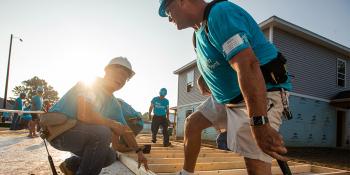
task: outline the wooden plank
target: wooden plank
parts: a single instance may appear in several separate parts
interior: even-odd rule
[[[320,166],[312,165],[311,170],[311,172],[318,173],[342,173],[349,172],[345,170],[341,170],[332,168],[324,167]]]
[[[167,150],[163,150],[151,149],[151,153],[170,153],[168,152],[175,153],[182,153],[185,151],[182,149]],[[211,149],[203,149],[199,151],[201,152],[199,153],[233,153],[230,151],[219,150]]]
[[[152,151],[151,150],[151,154],[145,154],[146,158],[183,158],[184,156],[184,154],[182,153],[174,153],[170,152],[166,153],[152,153]],[[199,153],[199,157],[239,157],[239,155],[238,154],[230,153]],[[134,153],[126,153],[129,155],[136,154]]]
[[[181,146],[165,147],[155,147],[157,146],[152,147],[152,150],[182,150],[183,152],[184,148],[183,145]],[[225,150],[221,150],[213,148],[206,147],[202,147],[201,150],[212,150],[223,151]]]
[[[39,114],[43,114],[46,112],[42,111],[30,111],[16,110],[2,109],[0,109],[0,112],[4,112],[17,113],[23,113],[21,114],[28,113]]]
[[[195,174],[200,175],[245,175],[247,174],[245,166],[244,158],[235,153],[230,152],[207,147],[201,147],[201,151],[197,160],[196,169]],[[145,154],[148,160],[149,166],[152,171],[152,175],[156,174],[165,175],[174,175],[178,171],[182,169],[184,158],[183,147],[183,143],[172,142],[172,147],[163,147],[162,140],[155,144],[153,143],[149,143],[150,137],[146,135],[142,135],[138,142],[140,145],[147,144],[152,144],[151,154]],[[292,162],[288,162],[290,168],[294,175],[342,175],[349,174],[349,172],[335,169]],[[136,174],[144,175],[145,173],[150,174],[150,173],[137,169],[137,155],[131,152],[121,155],[122,160],[128,164],[127,167],[131,167],[130,169]],[[272,163],[272,171],[273,175],[280,175],[282,173],[275,159]]]
[[[245,163],[245,161],[234,161],[232,162],[211,162],[201,163],[197,162],[195,169],[195,171],[208,171],[219,170],[238,169],[244,169],[246,168]],[[150,169],[154,172],[156,173],[175,172],[181,170],[183,164],[181,163],[177,163],[179,164],[149,164]],[[278,165],[276,161],[275,161],[271,163],[273,167],[278,167]],[[291,162],[290,164],[295,166],[299,166],[295,163]]]
[[[198,158],[197,161],[199,163],[217,162],[226,162],[242,161],[245,159],[242,157],[204,157],[206,158],[200,157],[202,158]],[[184,160],[184,158],[148,158],[148,162],[151,164],[175,164],[180,163],[182,164]],[[131,157],[134,159],[138,158],[137,157],[136,155]]]
[[[120,161],[134,173],[136,174],[134,175],[157,175],[154,172],[150,171],[146,171],[144,167],[142,165],[140,169],[138,169],[138,165],[137,161],[136,161],[133,159],[129,157],[122,153],[118,152],[118,157],[119,161]]]
[[[193,174],[198,175],[247,175],[246,169],[232,169],[228,170],[223,170],[205,171],[198,171]],[[303,164],[305,165],[300,165],[292,166],[290,167],[293,174],[296,173],[301,173],[310,172],[311,166],[312,165]],[[281,175],[281,172],[277,171],[279,170],[279,167],[275,167],[272,167],[272,171],[273,175]],[[156,173],[159,175],[174,175],[176,174],[172,172],[170,173]]]

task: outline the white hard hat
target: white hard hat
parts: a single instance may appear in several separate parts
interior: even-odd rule
[[[120,57],[122,56],[114,58],[108,63],[108,64],[105,68],[106,71],[106,68],[112,65],[119,65],[124,67],[128,69],[131,73],[130,78],[129,76],[129,80],[135,73],[132,69],[131,63],[130,63],[126,57]]]

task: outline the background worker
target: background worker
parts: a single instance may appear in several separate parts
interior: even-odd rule
[[[159,126],[162,126],[163,137],[163,144],[166,148],[172,144],[169,142],[169,138],[168,127],[170,123],[169,118],[169,101],[165,97],[167,94],[167,89],[165,88],[161,88],[159,94],[159,96],[153,98],[151,102],[151,104],[149,108],[149,119],[152,119],[151,129],[152,133],[152,142],[156,144],[157,139],[156,138],[159,128]],[[152,116],[152,110],[153,112],[153,119]]]
[[[20,95],[17,99],[16,97],[14,108],[12,109],[17,110],[23,110],[23,103],[24,105],[23,101],[26,97],[26,94],[24,93],[20,93]],[[21,118],[21,117],[18,113],[14,113],[12,120],[11,127],[10,125],[10,130],[17,130],[19,129],[19,125]]]
[[[135,136],[128,126],[124,115],[126,114],[121,105],[113,93],[121,89],[130,78],[135,74],[128,59],[120,56],[111,60],[105,68],[105,74],[103,78],[96,78],[93,84],[89,85],[80,82],[68,91],[47,113],[43,115],[41,123],[46,127],[47,139],[54,148],[64,151],[72,152],[76,155],[67,159],[60,165],[60,169],[66,174],[87,175],[95,175],[99,174],[102,168],[111,164],[116,160],[115,151],[110,147],[110,143],[121,136],[129,146],[137,153],[139,166],[143,163],[147,171],[147,160],[144,156],[136,141]],[[56,119],[56,121],[51,120]]]
[[[175,24],[178,30],[189,28],[195,29],[195,44],[197,56],[197,65],[214,98],[218,103],[225,104],[228,119],[227,136],[229,149],[244,156],[248,174],[265,175],[271,174],[271,165],[272,157],[281,160],[288,160],[281,155],[287,152],[282,137],[277,131],[282,122],[282,112],[288,113],[288,108],[282,103],[288,95],[287,91],[291,90],[291,85],[285,67],[286,60],[278,52],[274,45],[269,42],[265,37],[259,26],[251,16],[242,8],[231,2],[223,0],[215,0],[209,4],[203,0],[160,0],[159,16],[168,17],[169,21]],[[195,162],[184,165],[182,174],[194,173]],[[237,108],[243,105],[247,107]]]
[[[30,123],[32,120],[32,115],[29,113],[23,113],[22,117],[22,121],[21,122],[22,128],[28,128],[29,132],[28,137],[32,138],[36,137],[33,135],[35,134],[35,130],[31,130]],[[26,100],[24,103],[24,106],[23,111],[31,111],[31,107],[30,103]]]
[[[43,95],[44,91],[43,87],[39,86],[36,90],[36,95],[33,96],[31,100],[31,110],[34,111],[39,111],[43,110]],[[30,131],[33,131],[32,135],[33,137],[37,137],[36,131],[40,132],[39,131],[40,129],[39,122],[39,118],[40,114],[36,114],[34,113],[30,115],[32,115],[32,119],[29,123],[30,129]]]

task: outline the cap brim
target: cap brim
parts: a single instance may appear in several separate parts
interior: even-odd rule
[[[162,1],[160,6],[159,9],[158,14],[159,12],[159,16],[163,17],[167,17],[166,12],[165,6],[166,2],[166,0],[165,0],[163,1]]]

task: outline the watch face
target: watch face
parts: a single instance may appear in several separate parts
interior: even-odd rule
[[[255,116],[251,118],[251,125],[254,126],[260,126],[265,124],[268,123],[268,118],[264,116]]]
[[[263,124],[263,118],[261,117],[257,117],[256,119],[255,117],[254,124],[254,125],[258,125],[258,126]]]

